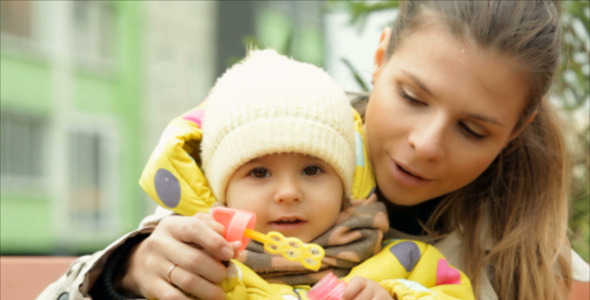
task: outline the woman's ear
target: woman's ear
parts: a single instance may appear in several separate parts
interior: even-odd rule
[[[374,57],[374,69],[372,75],[373,82],[375,82],[382,69],[383,69],[386,63],[387,58],[386,57],[386,52],[391,36],[393,30],[389,27],[384,28],[380,37],[379,43],[376,51]]]
[[[512,132],[510,136],[507,140],[504,146],[505,147],[513,140],[521,134],[525,127],[529,125],[534,119],[538,113],[538,110],[534,110],[524,122],[517,128]]]

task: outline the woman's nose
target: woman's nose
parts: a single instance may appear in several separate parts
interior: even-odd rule
[[[408,139],[410,146],[418,157],[430,161],[439,161],[444,155],[445,150],[444,147],[444,141],[445,139],[444,135],[446,126],[443,120],[431,120],[433,121],[428,121],[414,128],[414,129],[409,135]]]
[[[277,184],[274,197],[275,201],[281,203],[285,203],[300,202],[302,199],[302,195],[299,188],[299,185],[295,179],[290,177],[282,178]]]

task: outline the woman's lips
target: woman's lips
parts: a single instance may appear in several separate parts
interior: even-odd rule
[[[404,167],[392,160],[391,159],[391,164],[392,172],[394,179],[404,185],[411,187],[418,187],[423,186],[430,182],[431,180],[422,177],[414,174],[404,168]]]

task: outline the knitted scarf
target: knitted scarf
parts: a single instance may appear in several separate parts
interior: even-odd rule
[[[330,229],[316,238],[312,242],[323,247],[325,251],[325,256],[322,261],[322,266],[317,272],[311,271],[303,267],[300,263],[287,260],[281,256],[270,254],[264,251],[263,245],[255,241],[250,241],[245,251],[241,252],[238,259],[253,270],[264,279],[272,283],[281,283],[291,285],[312,285],[332,271],[338,278],[349,273],[350,269],[372,256],[381,250],[383,235],[389,230],[389,224],[385,207],[383,203],[377,201],[377,197],[373,193],[368,199],[352,201],[352,205],[341,212],[335,225]]]

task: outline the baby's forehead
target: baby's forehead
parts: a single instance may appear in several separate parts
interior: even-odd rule
[[[324,160],[316,156],[300,152],[281,152],[277,153],[273,153],[261,155],[248,160],[245,164],[255,163],[258,162],[262,162],[266,160],[275,159],[298,159],[322,162],[328,164]]]

